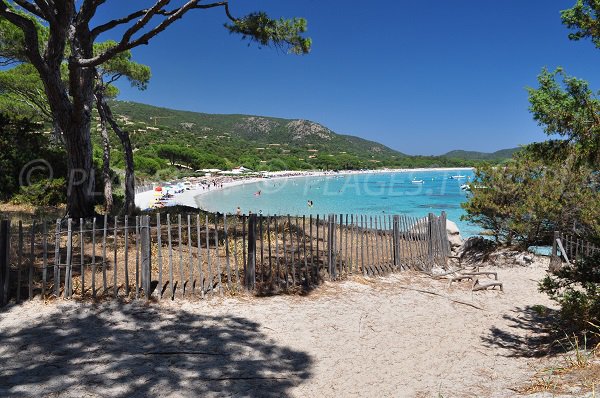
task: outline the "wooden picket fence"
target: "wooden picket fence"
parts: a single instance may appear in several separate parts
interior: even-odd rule
[[[325,280],[340,280],[352,274],[375,276],[405,269],[428,271],[435,265],[445,267],[450,250],[446,230],[446,214],[419,219],[402,215],[368,216],[361,215],[293,216],[267,216],[257,215],[229,216],[217,214],[170,215],[160,214],[121,218],[103,217],[91,219],[59,219],[54,222],[37,222],[26,226],[20,221],[14,225],[8,220],[0,221],[0,304],[39,297],[90,298],[114,297],[155,299],[233,294],[247,289],[261,295],[308,290]]]
[[[587,241],[570,234],[567,234],[556,231],[554,236],[550,261],[550,269],[555,270],[559,269],[564,264],[570,265],[579,259],[600,252],[600,248]]]

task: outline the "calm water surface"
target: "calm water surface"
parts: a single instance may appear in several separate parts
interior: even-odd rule
[[[445,210],[449,219],[457,223],[464,238],[480,233],[480,228],[460,220],[461,215],[465,214],[460,205],[466,200],[468,194],[459,187],[474,177],[471,169],[458,171],[429,171],[384,173],[317,177],[302,177],[286,179],[266,179],[260,182],[227,188],[223,190],[206,193],[195,198],[198,207],[207,210],[234,214],[238,205],[244,213],[281,214],[304,215],[315,214],[363,214],[370,215],[393,214],[404,214],[421,218],[431,212],[438,214]],[[450,176],[463,175],[465,179],[449,179]],[[423,180],[422,184],[412,183],[416,180]],[[308,203],[309,200],[313,202],[312,208]]]

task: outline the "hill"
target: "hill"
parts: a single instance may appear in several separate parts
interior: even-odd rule
[[[185,169],[219,168],[225,169],[243,165],[254,170],[313,169],[350,169],[392,167],[410,168],[415,167],[442,167],[473,166],[478,162],[468,158],[429,156],[409,156],[379,143],[352,136],[339,134],[320,124],[307,120],[233,114],[210,114],[168,109],[134,102],[114,101],[110,104],[115,115],[124,129],[129,131],[134,149],[134,155],[138,176],[156,178],[170,178]],[[122,168],[123,164],[116,136],[110,136],[113,147],[112,163],[115,168]],[[101,147],[100,136],[95,130],[93,138],[97,147]]]
[[[440,156],[447,158],[452,158],[469,160],[490,161],[502,161],[510,159],[514,153],[518,152],[521,148],[510,148],[496,151],[491,153],[472,151],[454,150]]]

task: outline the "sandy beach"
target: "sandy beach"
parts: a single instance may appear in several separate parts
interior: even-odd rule
[[[404,169],[387,169],[365,170],[349,170],[336,172],[326,171],[294,171],[266,172],[262,174],[270,180],[281,180],[308,177],[319,177],[368,174],[417,172],[426,171],[451,171],[472,170],[472,168],[460,167],[462,168],[426,168]],[[211,186],[208,188],[204,188],[196,186],[179,194],[175,194],[171,200],[170,205],[179,205],[191,207],[197,207],[196,197],[207,193],[242,185],[265,181],[265,178],[253,176],[236,176],[236,179],[226,180],[216,186]],[[155,196],[153,191],[147,191],[136,194],[135,200],[136,206],[143,210],[147,209],[154,200]],[[216,179],[224,180],[226,176],[220,176],[216,177],[208,177],[209,182]]]
[[[537,292],[537,281],[544,275],[546,264],[540,261],[531,266],[498,269],[499,277],[505,284],[505,291],[471,292],[468,283],[447,286],[447,282],[408,272],[372,279],[357,278],[338,283],[326,283],[307,296],[283,296],[260,298],[248,296],[200,301],[166,301],[151,304],[111,302],[96,304],[61,301],[46,304],[36,301],[11,306],[0,314],[0,396],[123,397],[186,397],[209,396],[279,397],[346,396],[379,397],[515,397],[529,384],[538,371],[557,362],[558,358],[547,358],[540,342],[544,336],[536,306],[551,306],[548,297]],[[438,292],[441,296],[427,294],[413,289]]]

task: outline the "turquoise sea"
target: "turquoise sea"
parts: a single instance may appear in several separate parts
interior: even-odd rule
[[[480,233],[479,228],[459,219],[464,213],[460,204],[466,200],[468,193],[459,188],[473,177],[473,172],[469,169],[457,171],[415,171],[345,175],[334,175],[318,177],[300,177],[285,179],[266,179],[260,182],[236,186],[203,194],[195,198],[198,207],[210,211],[216,211],[224,213],[234,213],[239,205],[243,213],[254,212],[266,215],[353,214],[379,215],[384,214],[404,214],[421,218],[431,212],[439,215],[443,211],[447,212],[448,219],[457,223],[464,238]],[[466,176],[461,179],[450,179],[456,175]],[[423,180],[422,184],[412,183],[416,180]],[[309,206],[308,201],[312,201],[313,205]]]

